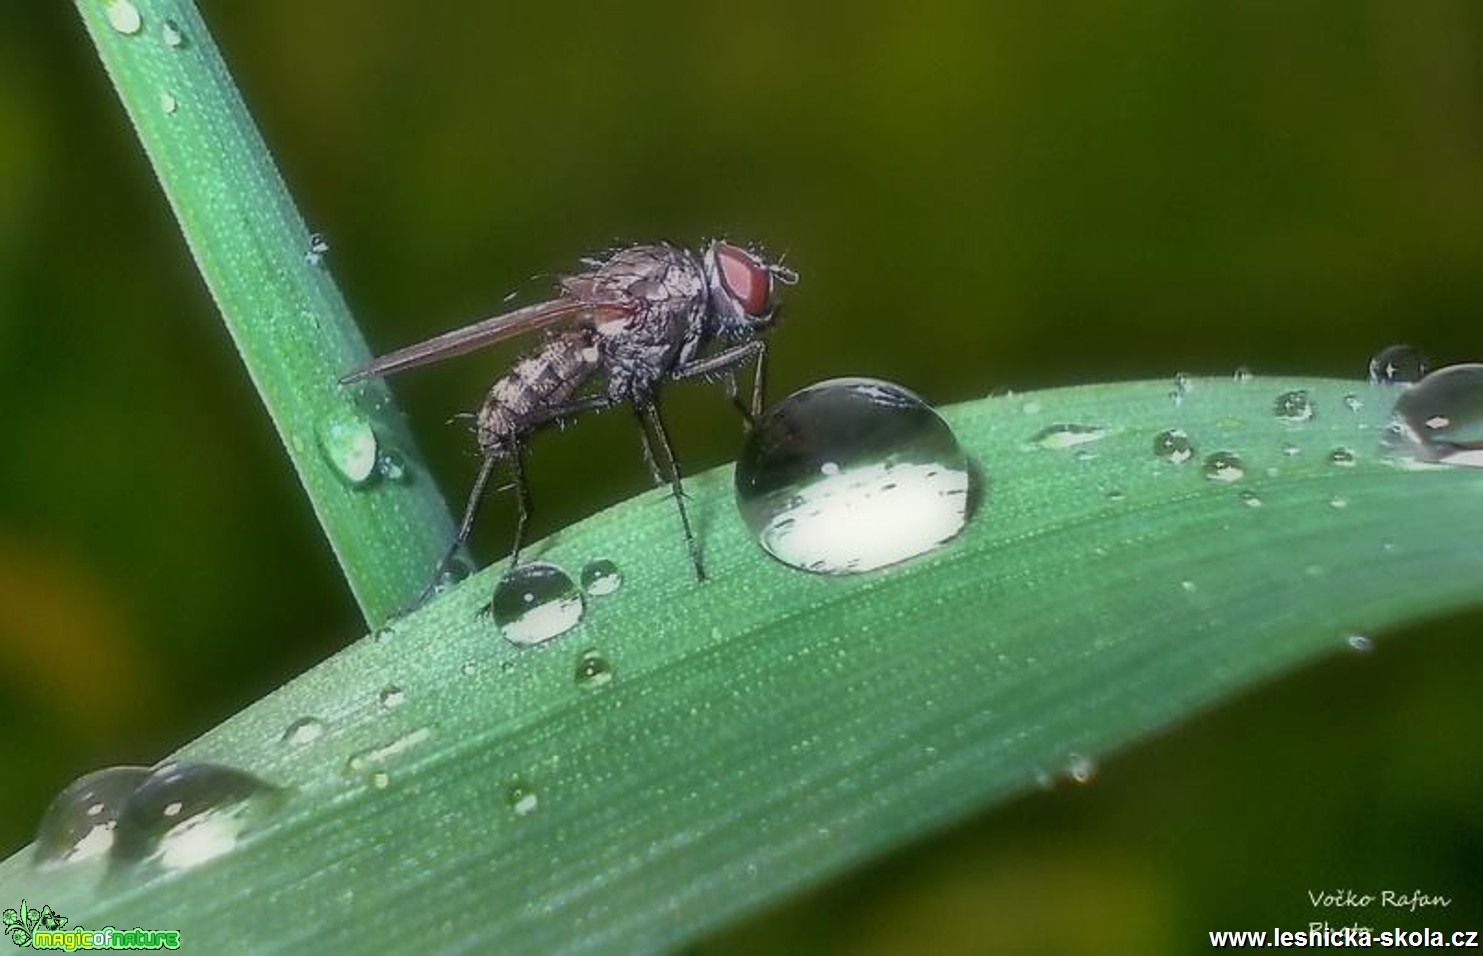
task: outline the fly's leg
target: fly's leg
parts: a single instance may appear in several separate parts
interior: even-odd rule
[[[766,377],[767,343],[761,340],[755,340],[722,351],[714,355],[679,366],[672,373],[672,379],[682,380],[724,373],[728,374],[728,395],[743,417],[748,427],[752,426],[762,411]],[[738,400],[734,371],[749,361],[754,362],[753,388],[750,409]]]
[[[688,551],[692,561],[698,581],[705,581],[706,577],[697,542],[694,537],[686,508],[680,466],[673,453],[665,425],[655,403],[651,401],[634,406],[640,422],[644,454],[656,472],[656,483],[663,483],[655,463],[655,457],[649,434],[651,428],[663,454],[674,498],[679,512]]]
[[[486,486],[496,464],[504,457],[505,453],[499,450],[492,450],[486,453],[467,501],[460,526],[454,539],[436,566],[431,580],[415,600],[409,610],[420,606],[428,600],[438,588],[445,574],[452,566],[453,561],[464,546],[473,528]],[[517,448],[514,458],[518,461],[520,453]]]

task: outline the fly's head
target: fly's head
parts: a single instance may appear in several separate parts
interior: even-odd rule
[[[716,325],[716,333],[728,337],[749,337],[770,324],[778,308],[777,285],[794,285],[798,280],[797,273],[779,263],[769,262],[753,252],[721,240],[712,242],[704,253],[703,262],[708,291],[709,311]]]

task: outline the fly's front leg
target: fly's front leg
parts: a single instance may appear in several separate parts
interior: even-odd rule
[[[672,379],[679,380],[703,377],[726,372],[731,376],[728,393],[749,427],[753,425],[762,412],[766,375],[767,343],[761,340],[755,340],[723,350],[712,356],[692,361],[676,368],[672,374]],[[743,406],[737,398],[734,371],[749,361],[755,361],[753,387],[750,408]]]

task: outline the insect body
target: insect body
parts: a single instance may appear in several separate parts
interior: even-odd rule
[[[530,435],[544,426],[567,421],[583,413],[627,403],[639,419],[645,459],[657,484],[671,483],[697,579],[704,579],[704,569],[685,510],[681,473],[658,408],[659,389],[668,380],[723,376],[731,398],[749,421],[760,413],[765,383],[766,344],[757,335],[772,323],[777,308],[776,285],[797,282],[795,272],[733,244],[716,240],[699,254],[665,243],[631,246],[590,264],[588,271],[562,279],[557,298],[499,315],[383,356],[344,376],[342,384],[388,374],[461,354],[534,330],[550,329],[544,342],[493,384],[477,416],[477,440],[483,459],[457,535],[438,570],[443,570],[470,535],[486,484],[498,463],[509,463],[519,510],[510,564],[517,565],[530,503],[523,472],[523,449]],[[737,396],[735,371],[750,360],[755,367],[750,405],[742,405]],[[656,444],[665,461],[662,470],[655,454]]]

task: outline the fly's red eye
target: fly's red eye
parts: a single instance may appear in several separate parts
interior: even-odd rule
[[[767,267],[740,248],[724,243],[718,243],[715,252],[721,279],[726,289],[739,303],[747,315],[755,317],[764,315],[768,309],[771,291],[771,274]]]

